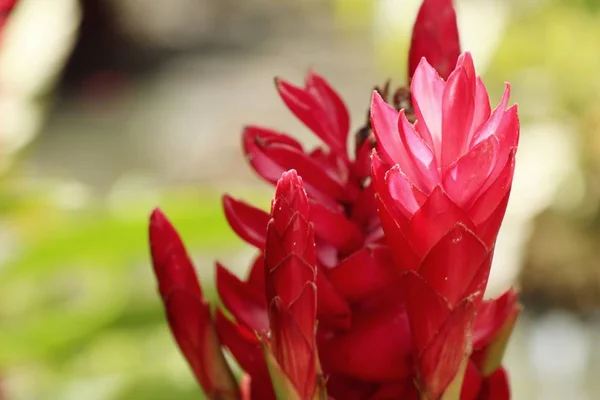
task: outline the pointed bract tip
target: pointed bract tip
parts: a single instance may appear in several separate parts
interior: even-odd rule
[[[297,173],[296,169],[290,169],[290,170],[283,172],[280,178],[277,183],[276,190],[274,198],[275,199],[281,196],[286,196],[296,187],[301,187],[303,190],[303,184],[302,179]]]
[[[149,218],[150,224],[160,224],[168,220],[167,219],[167,218],[159,207],[155,207],[152,211]]]

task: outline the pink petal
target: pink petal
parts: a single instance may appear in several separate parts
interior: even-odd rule
[[[247,327],[253,331],[261,331],[269,328],[268,324],[267,307],[264,292],[258,292],[246,283],[240,280],[217,262],[216,267],[216,285],[221,300],[227,309],[235,318],[237,322]]]
[[[471,53],[467,51],[459,55],[457,60],[455,69],[463,69],[466,74],[469,81],[474,92],[476,81],[476,75],[473,61]]]
[[[505,114],[510,96],[510,84],[506,82],[504,93],[500,103],[493,112],[490,117],[473,136],[472,140],[469,147],[472,147],[496,133],[497,129]]]
[[[448,167],[453,163],[466,151],[470,134],[470,130],[473,120],[475,96],[475,83],[473,75],[471,82],[465,68],[457,68],[450,76],[444,90],[442,104],[442,145],[441,162],[442,174],[444,174]]]
[[[387,185],[387,189],[391,198],[395,202],[394,206],[401,210],[406,219],[409,219],[418,209],[425,200],[426,198],[424,194],[410,182],[407,176],[403,174],[398,165],[396,165],[389,170],[388,170],[385,177],[385,181]]]
[[[491,107],[489,97],[486,89],[480,77],[477,77],[476,83],[475,100],[475,106],[473,118],[473,122],[471,128],[468,143],[470,144],[474,135],[483,125],[490,117],[491,111]]]
[[[399,135],[397,125],[398,113],[393,107],[386,103],[377,91],[373,91],[370,111],[372,128],[377,141],[376,147],[379,157],[386,163],[391,166],[399,163],[405,158],[406,152]]]
[[[442,131],[442,99],[446,83],[442,80],[434,68],[423,58],[419,63],[412,80],[411,85],[412,100],[417,120],[415,126],[418,132],[437,156],[439,161],[439,157],[441,153]]]
[[[459,35],[455,13],[452,0],[424,0],[420,9],[413,30],[409,58],[408,76],[412,77],[416,70],[421,58],[427,58],[443,78],[447,78],[450,74],[460,53]]]
[[[240,238],[259,249],[263,249],[265,245],[266,231],[267,224],[270,218],[268,213],[245,202],[236,200],[225,194],[222,199],[225,216],[231,228]]]
[[[431,250],[424,259],[418,272],[431,288],[446,299],[452,306],[470,294],[466,292],[471,283],[478,273],[481,267],[485,267],[484,262],[489,254],[486,247],[474,234],[462,225],[458,224],[447,233]]]
[[[515,149],[510,154],[501,172],[495,180],[489,183],[489,187],[476,199],[469,211],[474,224],[479,225],[489,218],[494,213],[498,206],[510,190],[514,173],[515,161]]]
[[[444,178],[444,187],[450,198],[460,207],[466,209],[470,207],[483,186],[486,183],[496,164],[498,149],[499,145],[495,136],[491,136],[471,149],[464,155],[453,165],[449,167]]]
[[[400,226],[405,227],[409,219],[412,214],[408,211],[403,203],[392,197],[387,179],[389,172],[386,167],[382,162],[377,153],[373,151],[372,160],[372,185],[374,189],[375,196],[380,198]],[[407,178],[397,177],[398,182],[392,182],[394,191],[397,197],[401,199],[404,194],[407,198],[407,202],[414,207],[416,200],[411,192],[413,191],[411,185],[407,182]],[[394,170],[399,171],[397,165]],[[392,177],[394,176],[395,172],[393,172]]]
[[[398,130],[404,146],[407,150],[407,154],[413,165],[415,172],[415,184],[423,193],[429,193],[440,180],[435,157],[431,149],[428,145],[417,133],[407,119],[404,110],[400,110],[398,121]]]
[[[509,157],[511,152],[515,152],[517,147],[520,132],[517,110],[517,106],[515,105],[508,109],[505,113],[495,134],[499,142],[499,150],[497,160],[495,167],[491,173],[487,183],[482,187],[482,191],[487,189],[498,177],[502,172]]]

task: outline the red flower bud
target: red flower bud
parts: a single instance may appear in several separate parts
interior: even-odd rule
[[[174,228],[158,208],[150,216],[150,245],[154,271],[158,281],[159,290],[164,303],[168,322],[174,337],[209,399],[239,399],[240,397],[236,382],[221,352],[220,343],[211,320],[210,307],[205,301],[192,264],[182,242]]]

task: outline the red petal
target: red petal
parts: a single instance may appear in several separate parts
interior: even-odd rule
[[[404,277],[404,288],[406,299],[406,309],[410,322],[413,343],[417,354],[421,353],[436,336],[451,312],[451,308],[447,301],[443,298],[430,287],[424,279],[410,270]]]
[[[509,198],[510,192],[508,192],[500,202],[497,207],[489,218],[481,223],[477,227],[477,233],[481,240],[490,248],[494,247],[497,236],[505,214]]]
[[[324,81],[317,78],[308,76],[308,81],[310,87],[306,90],[302,89],[280,79],[276,79],[276,87],[283,101],[288,107],[305,125],[325,142],[331,149],[340,154],[345,154],[346,148],[346,139],[348,132],[349,120],[343,121],[340,126],[337,117],[342,117],[337,109],[330,109],[333,107],[340,106],[341,100],[337,98],[339,102],[337,105],[333,98],[328,98],[330,94],[324,86]],[[341,107],[345,108],[342,102]],[[345,127],[346,131],[342,131]]]
[[[340,334],[331,340],[319,344],[320,354],[324,370],[365,381],[376,381],[381,382],[406,378],[411,373],[410,362],[411,348],[410,331],[404,310],[397,308],[392,308],[379,313],[364,313],[353,319],[352,330]]]
[[[420,9],[413,30],[409,57],[408,76],[412,77],[422,57],[426,57],[443,78],[448,78],[455,65],[460,53],[459,35],[455,13],[452,0],[424,0]]]
[[[231,353],[239,364],[251,377],[252,384],[251,387],[252,394],[251,399],[256,399],[275,400],[275,396],[261,346],[255,333],[233,323],[224,316],[221,311],[217,309],[215,320],[216,329],[223,344]]]
[[[412,247],[417,255],[424,257],[434,244],[438,242],[448,231],[458,224],[462,224],[468,229],[475,232],[475,226],[466,213],[453,202],[448,197],[440,187],[436,186],[431,194],[427,199],[419,210],[415,213],[410,221],[406,235],[410,242]]]
[[[306,282],[316,282],[316,261],[314,237],[311,224],[307,221],[309,210],[307,197],[302,185],[302,179],[292,170],[284,174],[278,183],[272,206],[271,214],[272,218],[267,227],[267,238],[265,252],[265,265],[267,273],[267,299],[269,303],[276,296],[280,297],[286,307],[298,297],[303,289]]]
[[[150,247],[154,270],[155,274],[157,278],[161,295],[165,299],[173,290],[182,290],[195,297],[202,300],[202,292],[192,263],[176,230],[166,217],[159,209],[155,209],[152,213],[150,218],[149,237]]]
[[[478,400],[478,397],[483,384],[483,379],[476,367],[475,364],[469,361],[465,374],[462,387],[461,393],[460,400]]]
[[[304,179],[306,189],[312,197],[326,204],[333,206],[337,205],[336,199],[345,199],[349,196],[353,196],[358,193],[347,193],[345,182],[340,181],[340,177],[325,169],[300,149],[287,143],[287,139],[281,142],[281,136],[270,136],[262,137],[263,131],[246,129],[243,136],[244,149],[251,165],[260,176],[272,183],[276,183],[284,171],[295,168]]]
[[[368,178],[370,174],[371,165],[370,158],[371,153],[374,147],[374,144],[371,140],[367,139],[357,151],[356,158],[353,164],[353,172],[356,179],[361,180]]]
[[[298,390],[303,399],[310,398],[316,387],[315,343],[316,305],[316,287],[311,283],[307,283],[298,299],[290,309],[277,297],[273,299],[269,309],[269,319],[271,330],[271,342],[274,355],[279,365]],[[298,304],[298,310],[293,306]]]
[[[499,368],[496,372],[486,379],[484,388],[483,392],[480,397],[481,400],[510,400],[510,388],[509,384],[508,375],[504,368]]]
[[[484,301],[479,308],[473,331],[473,346],[474,350],[478,350],[488,345],[504,325],[507,320],[520,311],[517,302],[517,293],[514,289],[510,289],[497,299]]]
[[[489,267],[485,262],[488,257],[488,251],[485,245],[470,231],[462,225],[458,224],[444,236],[431,250],[424,259],[418,272],[422,277],[436,292],[443,296],[452,306],[472,293],[466,293],[481,268]]]
[[[195,296],[182,290],[175,290],[164,300],[167,317],[172,334],[191,367],[196,377],[209,398],[239,398],[237,384],[233,375],[221,352],[219,340],[212,324],[209,305],[205,303]]]
[[[318,264],[326,268],[332,268],[336,266],[339,260],[339,256],[338,251],[335,247],[323,240],[318,237],[315,238],[316,253]]]
[[[314,231],[315,235],[332,245],[341,252],[346,254],[350,253],[361,246],[363,241],[363,234],[354,223],[348,220],[344,212],[334,211],[316,202],[311,202],[310,209],[310,219],[314,226]]]
[[[444,90],[442,101],[442,139],[441,170],[443,175],[446,173],[448,166],[453,163],[466,151],[470,134],[470,129],[473,121],[474,109],[475,81],[473,75],[471,83],[464,68],[457,68],[450,76]]]
[[[371,399],[371,395],[376,391],[379,386],[377,383],[369,382],[365,382],[339,375],[329,375],[327,379],[327,393],[330,399],[357,400]]]
[[[262,251],[255,259],[251,267],[247,278],[247,282],[249,286],[253,288],[256,292],[265,294],[265,272],[264,259]]]
[[[267,223],[269,222],[270,217],[268,213],[247,203],[234,199],[227,195],[223,195],[223,206],[226,218],[231,228],[240,238],[259,249],[263,249],[265,245]]]
[[[389,250],[386,246],[375,246],[363,248],[345,259],[335,268],[332,269],[327,273],[329,280],[339,293],[349,302],[353,303],[363,301],[376,294],[382,289],[393,283],[397,276],[394,270],[394,263]]]
[[[406,400],[419,400],[420,396],[413,382],[409,381],[408,382],[392,383],[388,383],[381,386],[381,387],[375,394],[368,398],[370,400],[395,400],[399,399]]]
[[[476,310],[472,300],[466,299],[450,314],[439,332],[419,357],[418,364],[420,379],[425,388],[428,398],[437,400],[456,376],[469,351],[469,341]]]
[[[350,127],[350,118],[348,110],[343,101],[334,89],[329,84],[325,79],[313,71],[310,71],[306,79],[307,90],[312,94],[332,121],[332,125],[336,128],[331,133],[336,137],[338,142],[342,144],[345,150]]]
[[[318,305],[318,315],[319,323],[332,328],[345,330],[350,328],[351,324],[351,310],[348,304],[336,290],[325,276],[320,268],[317,270],[317,281],[318,295],[317,299]]]
[[[374,184],[370,184],[366,187],[365,187],[353,205],[351,212],[351,219],[361,226],[365,232],[375,230],[380,224],[377,214],[377,205],[375,197]],[[370,167],[370,158],[369,160],[369,169]]]
[[[290,147],[299,151],[303,151],[301,144],[294,139],[284,134],[258,127],[253,126],[249,126],[244,128],[242,136],[242,144],[244,152],[247,157],[249,162],[256,172],[269,182],[275,183],[285,169],[263,152],[262,148],[267,148],[274,144]]]
[[[216,263],[216,284],[219,295],[223,303],[239,323],[247,327],[253,331],[261,331],[269,328],[265,296],[264,292],[258,292],[248,284],[240,280],[234,275],[224,268],[221,264]]]

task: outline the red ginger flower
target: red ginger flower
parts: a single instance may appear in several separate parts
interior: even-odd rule
[[[428,261],[404,264],[403,254],[395,248],[407,241],[384,243],[372,185],[367,184],[371,166],[369,158],[373,143],[359,138],[354,160],[349,159],[346,144],[350,124],[348,111],[336,91],[321,77],[311,71],[303,89],[278,79],[277,87],[281,97],[295,115],[322,140],[325,146],[306,152],[298,141],[284,134],[260,127],[247,127],[243,136],[244,150],[254,170],[269,182],[276,183],[287,169],[297,169],[309,199],[307,204],[299,181],[287,174],[286,181],[298,183],[279,186],[271,212],[276,213],[275,203],[286,205],[277,217],[226,195],[223,200],[227,220],[239,236],[260,251],[246,280],[240,280],[217,263],[217,287],[223,303],[236,321],[231,321],[218,309],[214,321],[221,344],[231,352],[245,372],[239,395],[245,399],[276,399],[275,389],[289,398],[321,392],[320,358],[330,399],[367,400],[434,398],[446,390],[461,364],[466,370],[461,400],[508,399],[509,394],[498,348],[505,342],[504,327],[514,324],[515,296],[480,303],[481,283],[487,279],[486,267],[472,281],[477,290],[466,289],[461,297],[456,288],[471,277],[459,274],[446,288],[430,278],[449,270],[466,271],[474,268],[468,251],[451,251],[453,241],[445,237]],[[444,64],[453,65],[458,57],[458,36],[451,0],[424,0],[414,32],[412,48],[421,48],[445,77]],[[208,345],[188,346],[180,337],[198,337],[194,322],[179,329],[169,317],[177,341],[210,398],[223,398],[213,387],[231,387],[230,381],[216,379],[224,375],[204,372],[220,364],[221,356],[211,350],[219,343],[211,338]],[[171,264],[187,257],[178,236],[154,234],[151,247],[178,254],[169,258]],[[182,313],[182,319],[203,323],[207,329],[213,329],[206,304],[201,300],[202,319],[170,305],[165,299],[167,314]],[[387,182],[375,173],[379,199],[395,210],[396,199],[388,193]],[[383,219],[388,239],[394,241],[400,233],[395,214]],[[434,201],[417,226],[425,233],[433,213],[445,214]],[[172,280],[162,269],[181,276],[180,267],[155,268],[159,282]],[[310,303],[312,288],[316,288],[316,314],[319,321],[316,338],[307,333],[314,327],[314,304]],[[375,163],[379,173],[397,163],[383,154]],[[416,245],[434,244],[436,235],[422,235]],[[399,281],[399,275],[408,269],[430,274],[412,274]],[[190,262],[185,265],[187,279],[196,280]],[[442,265],[443,256],[457,256],[453,264]],[[410,63],[420,59],[419,50],[411,51]],[[186,292],[196,293],[197,283],[186,286]],[[160,224],[153,228],[160,232],[168,225]],[[465,358],[472,346],[474,351],[468,362]],[[418,376],[420,394],[413,383]],[[309,249],[314,236],[315,254]],[[412,111],[409,97],[404,105]],[[278,279],[279,273],[292,279]],[[409,262],[416,257],[407,252]],[[388,123],[392,113],[385,111]],[[437,273],[433,266],[443,266]]]
[[[487,283],[496,237],[505,212],[512,180],[519,129],[516,105],[506,110],[509,94],[508,85],[499,107],[491,114],[487,92],[480,78],[476,77],[470,53],[464,53],[446,83],[423,58],[414,75],[411,88],[417,121],[414,126],[407,120],[403,109],[399,113],[374,93],[371,114],[377,146],[373,159],[373,174],[382,226],[398,267],[406,271],[406,301],[422,389],[429,398],[437,398],[454,378],[470,351],[469,337],[476,311]],[[448,362],[441,364],[437,361],[443,356]]]

